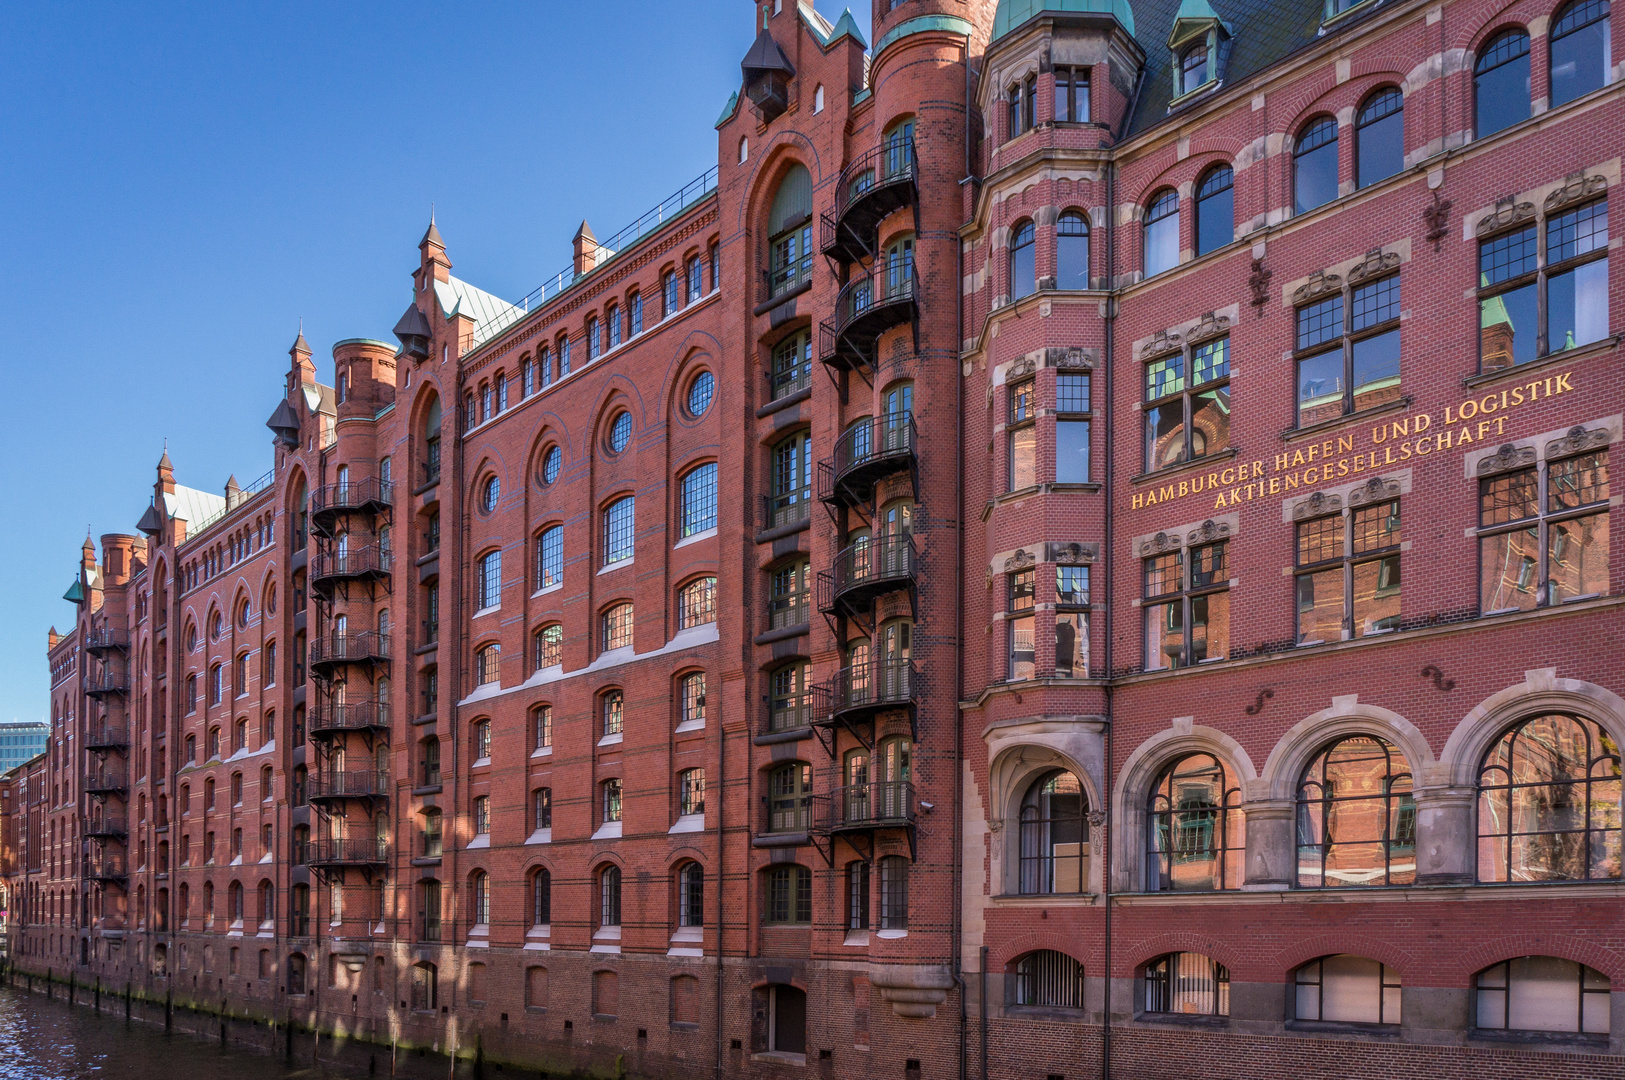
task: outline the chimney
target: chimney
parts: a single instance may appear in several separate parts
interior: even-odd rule
[[[573,239],[573,265],[576,276],[584,275],[595,269],[598,262],[599,246],[591,229],[584,219]]]

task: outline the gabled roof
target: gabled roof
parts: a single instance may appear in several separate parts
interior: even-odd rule
[[[763,28],[740,64],[747,83],[753,72],[764,72],[781,71],[788,75],[794,75],[794,68],[768,30]]]
[[[476,346],[482,344],[501,330],[513,324],[519,309],[496,296],[451,276],[447,282],[434,281],[434,287],[437,299],[448,320],[457,315],[464,315],[474,321],[473,337]]]

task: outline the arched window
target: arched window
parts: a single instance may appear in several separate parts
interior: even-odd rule
[[[1382,738],[1358,734],[1336,742],[1317,754],[1300,779],[1297,797],[1297,886],[1301,888],[1412,884],[1415,880],[1415,806],[1412,796],[1412,779],[1403,753]]]
[[[498,607],[501,601],[501,551],[499,549],[482,554],[478,564],[478,607],[482,610]]]
[[[779,296],[810,282],[813,265],[812,230],[812,184],[810,174],[804,166],[797,164],[791,166],[780,181],[770,208],[767,228],[770,296]]]
[[[1023,800],[1020,812],[1019,890],[1023,894],[1079,893],[1087,889],[1085,866],[1088,844],[1084,821],[1085,808],[1082,787],[1074,773],[1056,769],[1032,781]]]
[[[607,610],[602,617],[602,636],[601,649],[605,651],[631,647],[633,643],[634,608],[632,603],[628,602],[614,605]]]
[[[490,879],[488,874],[482,871],[477,871],[472,875],[470,883],[470,920],[475,925],[490,925]]]
[[[681,682],[680,707],[679,725],[703,725],[706,718],[706,684],[704,672],[693,672],[684,676]]]
[[[1010,1000],[1013,1005],[1079,1009],[1083,1008],[1084,975],[1083,966],[1070,956],[1053,950],[1040,950],[1021,957],[1014,966]]]
[[[1199,88],[1209,80],[1209,52],[1206,44],[1196,44],[1185,51],[1179,58],[1179,94],[1189,93]]]
[[[1155,196],[1147,208],[1144,226],[1144,273],[1147,278],[1178,266],[1180,248],[1179,199],[1176,190],[1166,189]]]
[[[704,925],[703,909],[704,905],[704,870],[697,862],[687,862],[680,868],[677,881],[678,926],[683,927],[700,927]]]
[[[1522,28],[1511,28],[1498,33],[1481,47],[1474,64],[1475,137],[1482,138],[1526,119],[1531,115],[1530,84],[1530,37]]]
[[[690,537],[717,527],[717,464],[713,462],[700,465],[688,471],[681,479],[680,524],[680,537]]]
[[[1090,288],[1090,250],[1088,221],[1083,211],[1069,210],[1060,215],[1056,228],[1056,288],[1063,290],[1085,290]]]
[[[537,630],[534,635],[534,665],[537,670],[560,665],[562,661],[562,648],[563,630],[560,624],[554,623]]]
[[[1229,165],[1219,165],[1208,170],[1197,187],[1195,202],[1196,224],[1196,255],[1201,256],[1232,243],[1235,234],[1234,217],[1233,171]]]
[[[687,583],[679,592],[679,630],[716,622],[717,617],[716,600],[716,576],[706,576]]]
[[[1197,891],[1238,888],[1242,880],[1245,845],[1245,820],[1240,807],[1240,794],[1215,756],[1195,752],[1178,759],[1164,769],[1151,793],[1147,816],[1147,889],[1153,891]]]
[[[1550,58],[1551,106],[1556,107],[1601,87],[1606,83],[1611,60],[1610,33],[1610,0],[1574,0],[1559,11],[1554,21],[1550,35]]]
[[[535,706],[531,713],[535,748],[539,750],[551,747],[553,742],[553,713],[552,706],[547,704]]]
[[[1378,90],[1366,98],[1357,113],[1355,138],[1356,152],[1356,185],[1363,188],[1397,173],[1404,167],[1404,136],[1403,95],[1397,87],[1388,86]]]
[[[612,864],[604,866],[599,875],[599,896],[598,927],[603,928],[619,927],[621,923],[621,892],[622,880],[620,868]]]
[[[495,683],[499,680],[500,663],[500,645],[495,643],[479,648],[475,656],[476,685],[484,685]]]
[[[1475,979],[1475,1026],[1480,1029],[1607,1034],[1610,1030],[1610,980],[1599,971],[1573,961],[1547,956],[1526,956],[1500,962],[1478,973]]]
[[[491,757],[492,739],[492,731],[490,719],[480,719],[473,723],[471,732],[474,755],[477,763],[482,760],[487,760]]]
[[[884,856],[879,861],[880,887],[880,930],[906,930],[908,925],[908,890],[910,863],[908,859],[901,856]]]
[[[1294,1019],[1301,1020],[1394,1025],[1401,1023],[1401,981],[1397,972],[1378,961],[1348,954],[1338,954],[1311,961],[1294,972]]]
[[[606,691],[601,697],[602,728],[601,735],[605,737],[622,733],[623,728],[624,708],[624,695],[620,689]]]
[[[602,352],[602,342],[600,330],[600,321],[596,315],[588,317],[586,324],[586,333],[589,362],[597,359]]]
[[[1032,220],[1019,222],[1012,230],[1009,251],[1009,294],[1012,301],[1020,299],[1033,293],[1036,287],[1035,270],[1035,229]]]
[[[703,768],[689,768],[678,773],[678,789],[679,793],[678,808],[679,815],[684,817],[703,816],[705,809],[705,772]]]
[[[1500,737],[1486,755],[1479,776],[1478,823],[1478,880],[1485,882],[1593,880],[1621,878],[1621,844],[1620,821],[1621,777],[1619,746],[1592,720],[1561,714],[1548,714],[1520,721]]]
[[[472,820],[473,831],[478,836],[489,836],[491,826],[490,795],[479,795],[472,800],[470,816]]]
[[[623,784],[620,778],[611,778],[600,784],[602,824],[618,823],[623,820]]]
[[[1225,1016],[1229,1014],[1230,977],[1225,966],[1202,954],[1185,952],[1168,954],[1148,964],[1145,970],[1145,1011],[1149,1013]]]
[[[605,508],[603,516],[603,562],[606,566],[632,558],[634,554],[635,526],[634,497],[629,495],[616,500]]]
[[[1333,117],[1322,116],[1309,123],[1299,135],[1294,146],[1294,214],[1303,214],[1338,197],[1338,123]]]
[[[551,924],[551,876],[549,870],[545,867],[537,869],[529,880],[530,907],[533,926],[546,926]]]

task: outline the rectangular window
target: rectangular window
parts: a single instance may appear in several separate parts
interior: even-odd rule
[[[621,648],[630,647],[633,643],[633,607],[630,603],[615,605],[603,616],[603,650],[608,651]]]
[[[1229,448],[1230,408],[1228,337],[1223,337],[1203,342],[1177,353],[1157,357],[1145,365],[1145,467],[1147,472],[1205,457]]]
[[[539,353],[539,365],[541,370],[540,385],[543,389],[550,386],[553,380],[553,362],[550,350],[545,347]]]
[[[679,774],[679,814],[683,816],[702,815],[705,810],[705,777],[703,769],[688,769]]]
[[[678,311],[680,306],[680,283],[678,277],[674,272],[668,271],[663,278],[663,301],[664,305],[663,316],[670,317]]]
[[[634,293],[628,303],[629,310],[628,321],[629,336],[635,337],[643,332],[643,303],[641,294]]]
[[[1180,668],[1226,657],[1229,634],[1226,540],[1152,556],[1143,561],[1143,584],[1146,670]]]
[[[711,288],[713,292],[717,291],[720,287],[721,266],[720,261],[720,245],[714,243],[710,248],[710,262]]]
[[[770,243],[769,298],[777,297],[793,290],[810,280],[813,265],[812,226],[810,218],[806,223],[773,237]]]
[[[1008,638],[1008,663],[1007,678],[1011,681],[1033,679],[1035,671],[1035,591],[1036,571],[1030,569],[1007,575],[1008,601],[1006,621]]]
[[[603,788],[603,823],[618,822],[622,820],[622,781],[618,779],[612,779],[604,781]]]
[[[807,868],[799,866],[779,866],[767,872],[764,921],[772,925],[807,925],[811,923],[812,904],[811,891],[811,873]]]
[[[694,303],[703,297],[703,265],[700,257],[696,256],[689,260],[687,265],[688,303]]]
[[[688,537],[717,527],[717,463],[706,463],[691,470],[683,477],[681,489],[681,536]]]
[[[552,824],[551,815],[551,788],[538,788],[533,793],[533,829],[551,828]]]
[[[552,746],[553,738],[553,714],[551,705],[543,705],[536,708],[533,712],[533,718],[535,745],[535,749],[544,749]]]
[[[622,343],[622,323],[619,309],[612,304],[607,310],[605,319],[608,337],[608,347],[612,349],[617,348]]]
[[[803,330],[788,337],[775,346],[772,353],[771,388],[771,400],[777,400],[810,387],[812,363],[810,331]]]
[[[1015,491],[1037,484],[1036,463],[1036,423],[1037,407],[1035,381],[1028,380],[1008,388],[1008,417],[1007,429],[1008,451],[1008,491]]]
[[[808,664],[804,660],[776,669],[770,679],[769,714],[769,731],[783,731],[807,727],[810,717],[810,704],[807,691],[808,675]]]
[[[1055,119],[1059,122],[1088,122],[1090,118],[1090,92],[1089,69],[1085,67],[1056,67],[1055,72]]]
[[[1355,508],[1350,512],[1299,522],[1296,528],[1296,565],[1297,643],[1306,644],[1353,639],[1400,628],[1400,563],[1401,523],[1399,500],[1388,499],[1374,505]]]
[[[571,360],[572,344],[568,337],[561,337],[558,342],[559,368],[559,378],[569,375],[571,371]]]
[[[1297,419],[1299,429],[1392,402],[1400,398],[1400,286],[1397,274],[1351,289],[1346,307],[1342,293],[1296,309]]]
[[[496,408],[499,413],[508,409],[509,405],[509,380],[504,374],[496,379],[496,389],[497,401]]]
[[[562,527],[556,526],[544,530],[536,540],[536,589],[548,588],[562,583],[562,568],[563,564],[562,543],[563,536]]]
[[[806,519],[810,514],[811,498],[810,438],[805,432],[791,437],[780,443],[773,450],[772,487],[768,527],[778,527]]]
[[[602,340],[599,321],[595,318],[590,318],[587,322],[585,335],[587,343],[589,363],[597,359],[601,353],[601,344]]]
[[[479,565],[478,595],[480,610],[499,606],[501,597],[501,550],[488,553],[481,558]]]
[[[604,564],[609,565],[633,558],[634,552],[635,522],[633,497],[627,496],[616,501],[606,508],[603,522]]]
[[[1608,451],[1604,449],[1583,455],[1546,462],[1484,478],[1480,482],[1480,520],[1479,525],[1481,614],[1532,609],[1608,593],[1609,571],[1608,510]]]
[[[1061,483],[1087,483],[1090,479],[1090,435],[1091,427],[1090,376],[1086,374],[1062,373],[1057,375],[1056,482]]]
[[[909,862],[900,856],[888,856],[880,860],[880,926],[882,930],[905,930],[908,924],[908,878]]]
[[[806,624],[810,620],[808,579],[810,563],[803,559],[782,566],[772,572],[770,579],[770,629],[778,629]]]
[[[1546,217],[1544,232],[1533,224],[1483,240],[1479,248],[1480,360],[1482,372],[1501,370],[1551,354],[1600,340],[1608,335],[1607,203],[1605,199]],[[1539,248],[1544,240],[1544,259]]]
[[[1089,678],[1089,565],[1062,565],[1057,567],[1056,658],[1056,677],[1061,678]]]
[[[855,861],[848,864],[846,870],[846,930],[851,931],[861,931],[869,928],[870,863],[864,861]]]

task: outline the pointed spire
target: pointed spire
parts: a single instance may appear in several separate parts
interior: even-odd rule
[[[48,648],[53,648],[61,641],[61,637],[54,625],[50,627],[47,637]]]
[[[420,249],[432,246],[444,251],[445,247],[442,237],[437,228],[434,213],[432,208],[430,223],[419,245]]]
[[[161,457],[157,467],[162,472],[167,470],[172,473],[173,467],[169,456],[167,452],[167,437],[163,442],[163,449]]]
[[[296,339],[289,351],[290,355],[296,357],[301,355],[307,357],[312,356],[312,351],[303,335],[302,328],[302,318],[301,318]]]
[[[91,527],[87,524],[87,535],[82,546],[82,553],[92,561],[94,561],[95,553],[95,545],[91,531]]]

